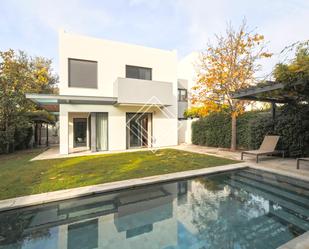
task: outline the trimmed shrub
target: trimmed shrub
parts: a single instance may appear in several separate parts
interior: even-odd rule
[[[223,147],[228,148],[230,145],[231,131],[230,126],[231,128],[231,120],[228,114],[222,113],[213,113],[208,116],[200,119],[192,123],[192,144],[204,145],[214,147]]]
[[[7,139],[7,133],[0,131],[0,154],[5,153],[6,151],[6,147],[9,141],[10,141],[9,146],[9,152],[12,152],[16,150],[26,149],[30,147],[29,146],[33,133],[31,125],[26,127],[19,127],[19,129],[13,129],[16,127],[10,127],[12,128],[10,133],[9,134],[11,138],[10,140]]]
[[[29,148],[29,145],[33,134],[33,130],[31,126],[27,127],[25,127],[16,131],[15,134],[15,139],[14,137],[15,143],[15,150],[20,150]]]
[[[276,133],[281,136],[280,144],[282,149],[286,150],[290,156],[309,155],[309,105],[288,105],[283,107],[280,114],[276,120],[275,129]]]
[[[309,109],[308,105],[285,105],[278,110],[276,119],[274,125],[270,111],[255,111],[247,112],[237,118],[237,145],[239,149],[258,149],[265,135],[273,134],[280,135],[278,149],[282,149],[286,151],[289,156],[309,155]],[[206,117],[198,120],[192,123],[192,140],[193,144],[215,147],[230,148],[231,130],[231,119],[229,115],[225,113],[214,113]]]

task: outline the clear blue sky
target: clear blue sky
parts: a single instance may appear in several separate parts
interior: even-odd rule
[[[25,50],[31,55],[38,55],[53,58],[55,70],[58,71],[57,33],[60,28],[70,32],[142,45],[166,49],[177,49],[180,58],[191,52],[202,49],[206,45],[207,41],[212,39],[214,34],[224,32],[226,23],[230,21],[237,27],[245,16],[250,28],[256,28],[257,32],[264,34],[271,52],[278,53],[287,45],[299,40],[309,39],[309,0],[259,0],[255,1],[245,0],[96,0],[0,0],[0,50],[5,50],[9,48]],[[266,72],[279,58],[275,55],[265,66]]]

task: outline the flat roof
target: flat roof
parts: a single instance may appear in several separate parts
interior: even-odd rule
[[[66,95],[44,94],[25,94],[26,98],[29,99],[44,109],[50,112],[59,112],[59,104],[82,104],[103,105],[113,105],[117,103],[117,98],[115,97],[108,97],[90,96],[86,96]]]

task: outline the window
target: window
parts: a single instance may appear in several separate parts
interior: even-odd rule
[[[188,185],[187,181],[182,181],[184,182],[178,182],[178,196],[184,195],[187,194],[188,190]]]
[[[187,89],[178,89],[178,101],[181,102],[186,102],[187,100]]]
[[[67,244],[68,244],[67,248],[70,249],[93,249],[98,248],[98,219],[93,219],[95,220],[89,220],[84,222],[76,223],[69,225],[68,228]]]
[[[92,61],[75,59],[69,59],[68,63],[69,69],[69,87],[91,88],[97,88],[97,63],[96,61]]]
[[[86,146],[87,134],[87,118],[73,118],[73,125],[74,147],[79,147]]]
[[[152,80],[152,69],[150,68],[141,67],[133,66],[126,65],[126,78],[142,79],[147,80]]]

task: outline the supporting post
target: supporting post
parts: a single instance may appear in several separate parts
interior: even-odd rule
[[[38,147],[38,123],[39,122],[35,121],[34,136],[34,143],[35,147]]]
[[[276,113],[276,103],[274,102],[271,103],[272,107],[272,112],[273,126],[273,133],[275,131],[275,127]]]
[[[46,125],[46,145],[48,148],[49,144],[49,135],[48,126],[48,122]]]
[[[91,113],[91,133],[90,131],[91,135],[91,143],[90,148],[91,146],[91,152],[95,152],[97,151],[96,144],[96,113]]]
[[[60,154],[69,154],[69,113],[66,109],[66,105],[60,105],[60,109],[59,122],[60,126],[59,129],[60,147]]]
[[[42,127],[42,123],[40,123],[39,126],[39,135],[38,142],[39,146],[43,144],[41,144],[41,139]]]

